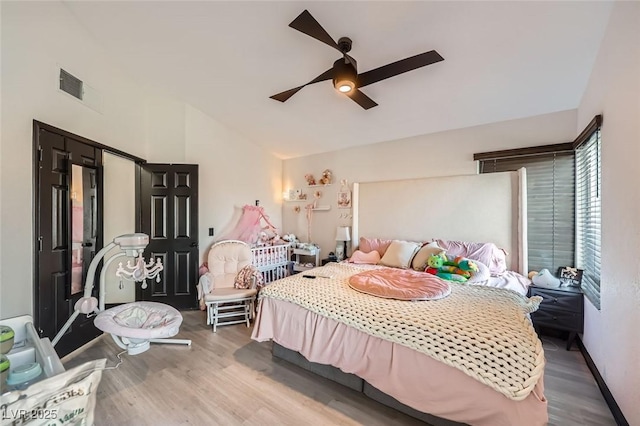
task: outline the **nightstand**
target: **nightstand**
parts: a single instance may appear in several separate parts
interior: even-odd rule
[[[583,319],[584,312],[583,301],[584,298],[582,290],[578,287],[569,287],[547,288],[534,285],[529,287],[528,296],[541,296],[543,299],[538,310],[530,315],[534,326],[538,332],[540,327],[558,330],[569,331],[569,336],[566,349],[570,350],[573,342],[576,338],[578,333],[582,333],[584,328]]]
[[[330,253],[329,257],[325,258],[321,260],[321,265],[323,266],[331,262],[338,262],[337,258]]]

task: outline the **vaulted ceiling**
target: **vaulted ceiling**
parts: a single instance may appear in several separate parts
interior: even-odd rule
[[[282,158],[286,158],[576,108],[581,100],[609,17],[611,2],[475,2],[267,2],[135,2],[65,2],[68,8],[122,68],[145,87],[185,101]],[[367,111],[334,89],[329,80],[306,87],[283,104],[268,96],[304,84],[332,66],[341,54],[328,46],[287,26],[306,8],[335,40],[345,35],[354,41],[350,55],[357,60],[360,73],[435,48],[446,60],[365,87],[361,90],[380,105]]]

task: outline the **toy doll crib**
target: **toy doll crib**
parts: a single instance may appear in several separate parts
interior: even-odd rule
[[[252,264],[262,273],[265,284],[290,275],[291,255],[291,244],[280,244],[280,245],[253,247],[251,250],[252,254]]]

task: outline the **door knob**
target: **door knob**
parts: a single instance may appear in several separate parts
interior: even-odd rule
[[[84,242],[83,244],[82,242],[82,247],[92,247],[93,245],[93,243],[89,242]]]
[[[190,245],[190,247],[196,248],[198,247],[198,243],[196,242],[192,242]]]

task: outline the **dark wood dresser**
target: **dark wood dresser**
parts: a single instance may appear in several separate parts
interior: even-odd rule
[[[582,290],[578,287],[569,287],[547,288],[534,285],[529,287],[528,296],[541,296],[543,299],[538,310],[531,314],[533,324],[539,334],[542,327],[549,329],[569,331],[569,337],[567,343],[566,349],[570,350],[573,342],[576,338],[578,333],[582,333],[584,326],[583,318],[584,314],[584,298]]]

